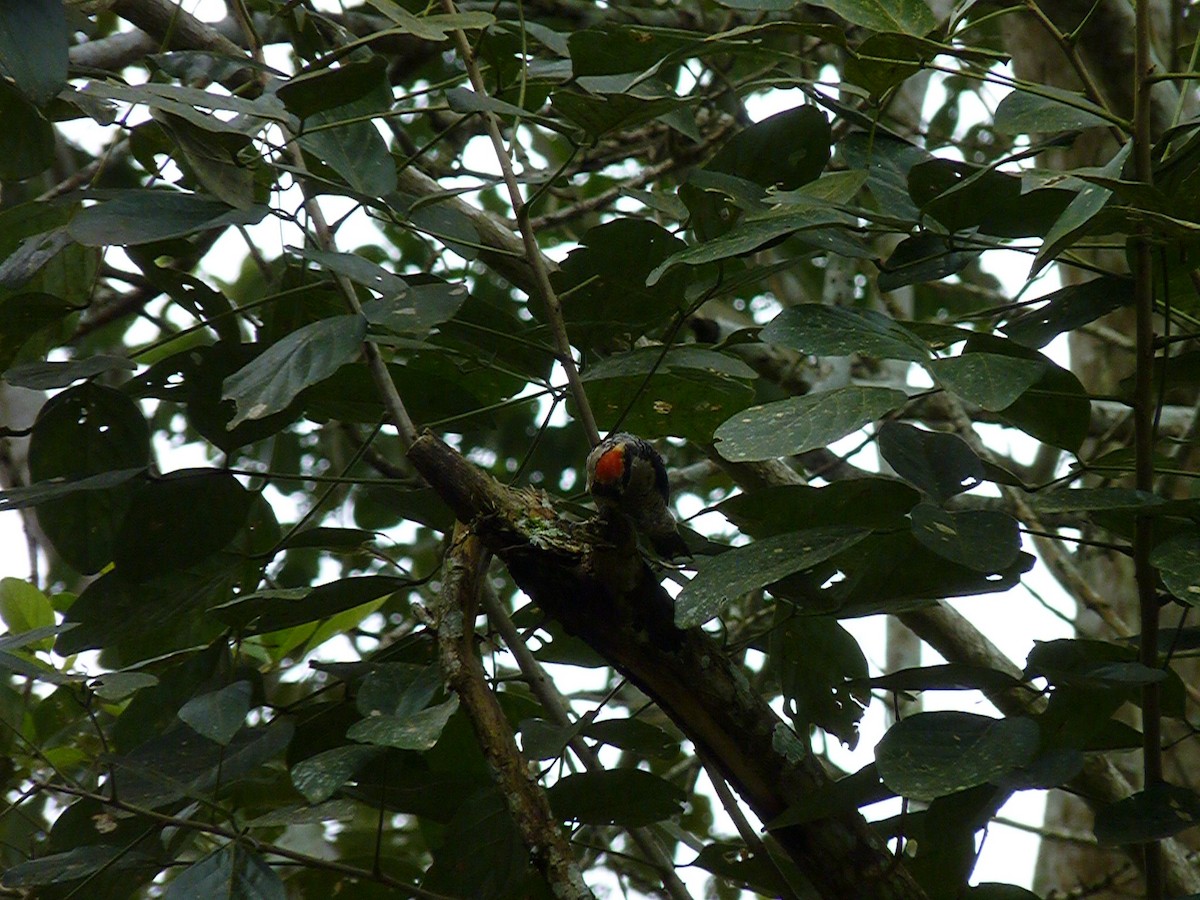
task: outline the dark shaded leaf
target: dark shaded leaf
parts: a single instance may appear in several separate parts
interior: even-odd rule
[[[42,503],[70,496],[79,492],[104,490],[118,486],[146,472],[145,467],[107,471],[97,475],[72,480],[62,479],[53,479],[21,488],[14,488],[0,493],[0,512],[16,510],[36,506]]]
[[[858,742],[858,725],[871,695],[858,684],[868,675],[867,661],[857,641],[836,620],[825,617],[797,615],[789,604],[776,604],[776,618],[768,640],[768,656],[770,668],[778,676],[784,700],[784,710],[792,719],[797,733],[806,734],[812,725],[818,726],[852,749]]]
[[[4,373],[4,380],[14,386],[37,390],[51,390],[68,386],[79,380],[90,378],[107,372],[130,371],[136,369],[136,364],[123,357],[98,355],[65,362],[46,361],[15,366]]]
[[[155,862],[143,853],[123,847],[96,844],[77,847],[67,852],[50,854],[8,867],[0,878],[0,884],[7,888],[15,889],[62,883],[77,880],[113,866],[123,869],[156,866]]]
[[[733,549],[698,565],[697,573],[675,600],[675,625],[680,628],[688,628],[704,624],[718,614],[733,599],[752,590],[762,588],[787,576],[813,567],[865,538],[870,533],[863,529],[834,526],[784,534],[756,541],[746,546]]]
[[[851,24],[862,26],[872,31],[885,32],[895,32],[919,36],[926,34],[936,28],[937,22],[924,0],[845,0],[818,0],[814,5],[830,9]]]
[[[33,103],[41,107],[48,105],[66,85],[68,70],[68,47],[70,34],[64,4],[58,0],[22,0],[0,4],[0,68]]]
[[[363,82],[354,84],[356,90],[366,89],[361,95],[350,101],[315,113],[304,119],[297,140],[301,147],[324,167],[333,170],[356,194],[374,199],[393,193],[398,185],[395,163],[383,138],[371,118],[386,112],[392,107],[393,98],[384,65],[365,63],[372,71],[364,72]]]
[[[374,715],[358,722],[347,731],[347,738],[365,743],[405,750],[427,751],[439,741],[447,722],[458,708],[458,696],[452,696],[449,700],[437,706],[426,708],[404,715]]]
[[[753,399],[752,381],[757,374],[737,357],[691,346],[672,348],[663,356],[662,348],[644,347],[611,356],[588,368],[583,380],[599,426],[605,430],[620,426],[648,439],[671,435],[686,437],[699,442],[708,442],[718,425]]]
[[[1097,810],[1094,827],[1097,842],[1107,846],[1147,843],[1170,837],[1200,823],[1200,796],[1191,788],[1160,782],[1117,802]]]
[[[823,447],[861,428],[901,405],[908,399],[904,392],[892,389],[852,385],[745,409],[723,423],[715,432],[718,452],[726,459],[735,462],[771,459]]]
[[[1072,192],[1054,187],[1027,191],[1019,176],[940,157],[914,166],[908,174],[908,190],[924,214],[936,219],[950,232],[977,231],[987,234],[1011,238],[1041,236],[1046,233],[1074,197]]]
[[[291,627],[331,616],[383,597],[410,584],[407,579],[385,576],[363,576],[334,581],[316,587],[265,591],[243,596],[214,608],[214,614],[235,627],[251,630],[255,633],[265,633]]]
[[[217,469],[194,469],[175,472],[143,482],[132,491],[128,507],[116,536],[113,561],[122,578],[135,583],[155,575],[184,569],[202,561],[228,544],[241,532],[250,513],[254,495],[247,492],[233,475]]]
[[[1096,217],[1108,202],[1113,193],[1110,189],[1091,182],[1084,182],[1083,186],[1046,235],[1042,245],[1032,262],[1029,277],[1033,277],[1062,251],[1087,232],[1092,219]],[[1132,143],[1126,143],[1103,168],[1092,170],[1097,174],[1110,179],[1118,178],[1132,147]]]
[[[459,897],[496,898],[521,896],[521,883],[526,877],[529,853],[506,805],[504,795],[496,788],[490,786],[471,795],[455,812],[446,827],[445,839],[434,852],[434,861],[422,882],[422,887],[443,896]]]
[[[6,125],[0,132],[0,181],[19,181],[42,173],[54,163],[55,133],[52,125],[37,107],[32,103],[14,86],[5,80],[0,80],[0,117]],[[5,9],[21,5],[12,2],[3,4]]]
[[[636,769],[612,769],[569,775],[559,780],[547,790],[547,794],[556,815],[563,819],[578,821],[582,824],[634,827],[649,825],[678,814],[685,797],[684,792],[671,783],[648,772]]]
[[[235,840],[181,871],[166,886],[162,894],[163,900],[191,900],[199,897],[234,900],[286,900],[287,892],[282,880],[260,856]]]
[[[149,428],[135,403],[117,391],[87,383],[55,395],[40,411],[30,438],[29,463],[31,477],[38,482],[61,478],[72,479],[144,467],[150,463]],[[50,500],[39,499],[39,521],[56,551],[72,566],[84,574],[95,573],[113,558],[117,530],[130,500],[132,485],[124,478],[115,478],[115,486],[107,489],[93,489]]]
[[[323,802],[331,797],[367,763],[381,755],[384,751],[382,747],[363,745],[349,745],[339,747],[308,757],[291,768],[292,783],[308,801],[314,804]]]
[[[917,714],[898,723],[886,733],[876,749],[877,764],[884,783],[902,795],[916,800],[929,801],[992,781],[1029,762],[1037,751],[1041,735],[1035,721],[1028,718],[995,719],[969,713],[944,711]]]
[[[1151,557],[1151,563],[1158,568],[1162,580],[1173,596],[1191,605],[1200,605],[1200,532],[1192,529],[1174,535],[1154,548]]]
[[[266,206],[255,206],[245,210],[233,208],[222,202],[195,194],[166,190],[123,190],[108,199],[80,211],[68,226],[71,236],[85,246],[136,245],[158,242],[236,225],[251,225],[261,221],[269,211]]]
[[[977,486],[985,479],[984,464],[963,439],[953,434],[927,431],[905,423],[889,421],[879,427],[877,442],[880,453],[897,474],[940,502]]]
[[[998,411],[1006,408],[1043,377],[1047,369],[1039,360],[1026,359],[983,352],[965,353],[958,356],[930,361],[924,365],[934,379],[961,398],[990,411]]]
[[[961,690],[977,690],[985,693],[1016,688],[1022,685],[1021,680],[1007,673],[986,667],[962,663],[943,664],[902,669],[892,673],[867,679],[864,683],[868,687],[891,691]]]
[[[1112,124],[1102,110],[1081,94],[1062,91],[1051,86],[1039,85],[1037,94],[1022,90],[1015,90],[1002,98],[995,111],[994,127],[998,133],[1008,135],[1050,133],[1080,130]]]
[[[1043,297],[1044,304],[1010,318],[1001,328],[1009,338],[1030,348],[1041,348],[1059,334],[1072,331],[1116,310],[1133,304],[1132,279],[1115,276],[1104,276],[1083,283],[1070,285]]]
[[[223,397],[236,403],[237,412],[229,424],[230,429],[245,421],[261,419],[285,409],[302,390],[327,378],[356,356],[366,335],[366,319],[355,314],[323,319],[300,328],[273,344],[255,359],[225,379]]]
[[[899,359],[924,363],[929,357],[928,345],[892,319],[873,310],[829,306],[821,304],[800,304],[786,309],[773,319],[760,333],[760,340],[789,347],[807,355],[822,356],[847,356],[853,353],[884,359]]]
[[[976,259],[981,251],[956,248],[948,237],[930,232],[923,232],[904,239],[881,265],[877,283],[881,291],[891,291],[904,286],[922,282],[935,281],[960,271]]]
[[[940,556],[980,572],[997,572],[1010,567],[1017,561],[1021,545],[1018,522],[1004,512],[989,510],[968,510],[957,512],[949,512],[929,503],[922,503],[912,510],[913,533],[920,543]]]
[[[237,681],[219,690],[200,695],[188,701],[178,712],[179,718],[201,735],[223,746],[228,744],[245,723],[251,700],[252,686],[248,681]]]
[[[808,528],[842,525],[876,530],[903,527],[904,518],[921,497],[914,489],[897,480],[879,477],[865,477],[838,481],[819,487],[804,485],[785,485],[735,495],[720,503],[717,509],[731,520],[744,533],[759,538]]]

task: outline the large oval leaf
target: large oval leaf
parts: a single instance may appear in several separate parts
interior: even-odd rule
[[[323,319],[300,328],[275,343],[258,357],[225,379],[223,399],[233,400],[238,410],[227,427],[234,428],[244,421],[260,419],[285,409],[302,390],[328,377],[356,356],[366,335],[366,319],[356,315],[344,315]]]
[[[996,510],[969,510],[949,512],[929,503],[922,503],[912,510],[913,533],[920,543],[940,556],[980,572],[1000,572],[1017,562],[1020,551],[1020,536],[1017,521],[1007,514]]]
[[[233,208],[222,202],[194,194],[164,190],[123,190],[108,200],[80,211],[70,223],[69,232],[76,241],[87,246],[136,245],[157,242],[233,225],[248,225],[258,223],[269,211],[266,206],[254,206],[247,210]]]
[[[96,475],[144,467],[150,463],[149,427],[136,404],[118,391],[87,383],[63,392],[46,403],[36,421],[31,436],[29,462],[31,476],[35,481]],[[113,488],[84,491],[43,503],[38,512],[39,520],[50,542],[68,564],[85,574],[95,573],[113,558],[116,533],[132,493],[132,485],[122,477]]]
[[[823,447],[853,432],[906,402],[907,396],[903,391],[877,387],[851,385],[845,387],[749,408],[726,420],[715,432],[718,452],[726,459],[736,462],[772,459]]]
[[[870,532],[865,529],[834,526],[789,533],[760,540],[743,547],[735,548],[699,565],[697,574],[685,587],[675,601],[675,624],[680,628],[688,628],[703,624],[715,616],[733,599],[749,591],[764,587],[789,575],[813,567],[865,538]]]
[[[886,733],[875,750],[880,775],[887,786],[905,797],[928,802],[996,779],[1031,761],[1039,748],[1040,734],[1037,723],[1027,717],[998,719],[963,712],[944,711],[917,714],[899,722]]]
[[[766,342],[782,344],[807,355],[822,356],[846,356],[855,352],[882,359],[893,359],[923,362],[930,356],[926,343],[889,317],[872,310],[862,310],[816,304],[801,304],[784,310],[761,331],[760,339]]]

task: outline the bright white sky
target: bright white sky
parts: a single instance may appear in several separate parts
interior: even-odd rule
[[[1044,640],[1069,635],[1069,627],[1022,586],[1006,593],[951,601],[1018,664],[1022,664],[1035,639]],[[1004,826],[994,826],[986,839],[974,877],[975,882],[997,881],[1030,885],[1037,839],[1029,833]],[[835,745],[830,752],[835,762],[851,772],[873,760],[873,749],[884,729],[884,706],[877,701],[867,713],[862,726],[862,741],[853,753]],[[0,515],[0,575],[28,578],[29,572],[19,515]],[[240,238],[232,234],[221,240],[205,262],[211,275],[233,281],[245,252]],[[1029,257],[1016,254],[989,253],[987,267],[1002,280],[1009,295],[1016,295],[1023,287]],[[884,656],[884,619],[877,616],[845,623],[860,641],[876,672]],[[926,709],[958,708],[995,715],[989,704],[976,695],[960,692],[925,693]],[[1040,824],[1045,797],[1041,792],[1024,792],[1012,798],[1001,815],[1030,824]],[[202,449],[173,447],[162,444],[156,448],[161,467],[166,470],[206,464]],[[1059,611],[1067,612],[1071,605],[1042,565],[1027,576],[1028,584]],[[276,220],[269,219],[254,230],[253,238],[268,257],[277,254],[285,241],[295,244],[298,236],[285,234]],[[748,105],[755,121],[802,102],[799,92],[775,92],[772,96],[752,99]],[[993,428],[987,438],[996,449],[1028,462],[1034,449],[1032,440]],[[468,167],[478,171],[497,171],[489,146],[481,140],[468,149]],[[961,111],[960,121],[967,124],[991,115],[968,96]],[[726,524],[716,513],[691,521],[694,527],[725,530]],[[342,231],[348,242],[372,240],[365,216],[359,229]],[[1053,274],[1027,291],[1027,296],[1040,296],[1059,287]],[[697,896],[702,896],[703,873],[684,869],[682,873]],[[210,20],[224,14],[219,3],[199,3],[198,14]],[[71,136],[92,147],[107,136],[76,131]],[[1050,346],[1049,353],[1064,365],[1066,361],[1065,340]],[[874,815],[891,815],[898,811],[898,803],[887,803],[870,812]],[[328,197],[330,214],[344,213],[343,200]],[[685,497],[681,509],[685,515],[697,513],[699,504]],[[589,673],[571,670],[572,678],[585,688]],[[854,435],[844,441],[844,450],[858,445],[860,438]],[[941,660],[927,648],[923,663],[933,663]],[[865,466],[872,448],[854,461]],[[328,648],[341,657],[346,648]],[[295,514],[280,509],[282,519]],[[733,833],[732,824],[725,820],[726,831]]]

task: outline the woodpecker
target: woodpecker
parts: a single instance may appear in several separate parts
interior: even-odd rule
[[[602,512],[618,512],[628,517],[664,560],[691,554],[678,532],[676,522],[669,508],[670,491],[665,465],[661,456],[648,442],[628,433],[618,432],[610,435],[592,450],[586,461],[587,488]]]

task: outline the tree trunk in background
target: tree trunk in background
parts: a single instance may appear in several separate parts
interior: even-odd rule
[[[1091,13],[1077,43],[1083,62],[1113,109],[1123,116],[1132,116],[1133,12],[1126,0],[1079,1],[1040,3],[1062,33],[1071,32]],[[1087,897],[1105,900],[1143,895],[1142,881],[1123,854],[1078,841],[1044,840],[1036,868],[1034,890],[1041,896],[1054,897],[1083,887]],[[1079,79],[1055,38],[1030,14],[1005,17],[1006,39],[1018,78],[1081,91]],[[1073,555],[1085,577],[1127,624],[1130,635],[1138,630],[1137,594],[1129,558],[1094,547],[1080,547]],[[1120,381],[1133,373],[1133,353],[1077,331],[1071,336],[1071,368],[1093,395],[1118,394]],[[1056,790],[1048,798],[1045,826],[1049,831],[1086,837],[1092,834],[1093,814],[1080,799]],[[1052,151],[1055,158],[1043,161],[1054,168],[1104,165],[1117,149],[1112,137],[1098,129],[1065,149]],[[1200,755],[1194,742],[1184,742],[1173,747],[1165,763],[1167,780],[1189,783],[1185,773],[1198,770]],[[1080,636],[1118,637],[1096,614],[1080,606],[1076,620]],[[1155,127],[1161,132],[1174,110],[1170,90],[1156,94]],[[1156,47],[1164,46],[1159,37],[1168,33],[1170,3],[1160,0],[1155,11],[1156,35],[1152,36]],[[1135,788],[1141,784],[1140,755],[1131,753],[1118,763]],[[1133,335],[1133,313],[1121,312],[1104,322],[1120,334]],[[1124,255],[1112,253],[1097,261],[1108,270],[1125,269]],[[1092,274],[1062,266],[1064,284],[1089,280]],[[1083,448],[1085,456],[1104,452],[1105,448],[1096,444]],[[1169,722],[1163,725],[1168,745],[1174,736]],[[1200,843],[1184,834],[1183,839],[1192,847]],[[1173,625],[1170,615],[1164,617],[1164,628]],[[1185,667],[1180,674],[1192,682]]]

